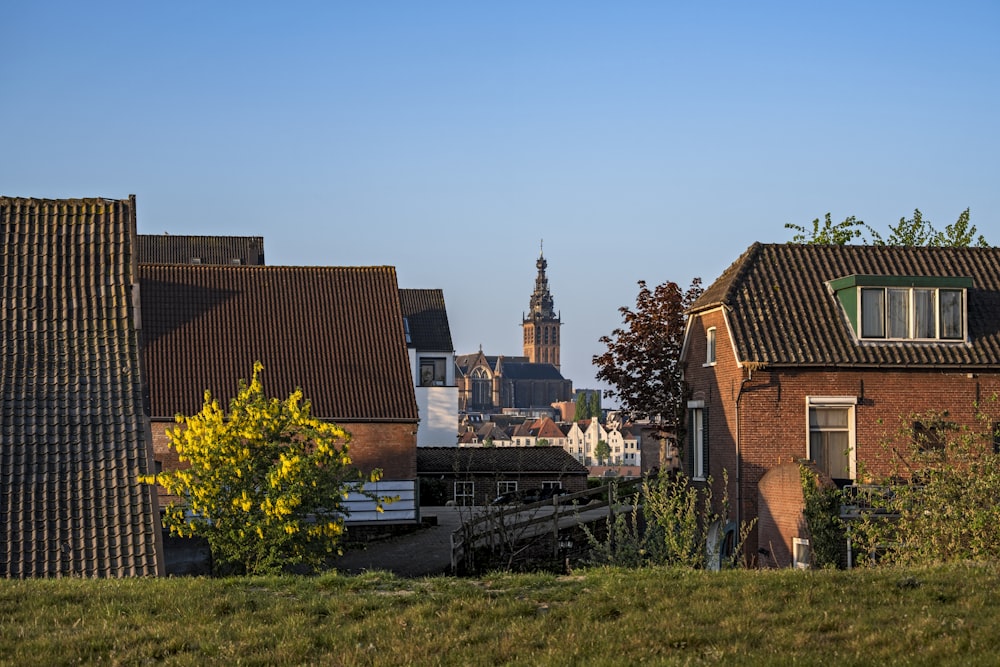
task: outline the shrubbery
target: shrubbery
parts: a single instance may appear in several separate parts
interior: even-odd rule
[[[339,426],[316,419],[310,413],[310,406],[299,389],[284,401],[265,397],[259,375],[263,367],[257,362],[250,382],[241,381],[238,394],[225,412],[207,391],[201,413],[190,417],[177,416],[180,427],[168,431],[171,446],[189,467],[165,472],[143,479],[148,483],[158,483],[182,501],[167,507],[164,522],[176,536],[201,536],[208,540],[217,572],[257,574],[280,571],[291,566],[317,567],[339,550],[346,512],[343,503],[350,491],[363,491],[361,473],[352,468],[348,450],[349,434]],[[378,481],[377,470],[369,479]]]
[[[596,562],[628,567],[640,567],[650,565],[665,565],[701,569],[741,565],[740,554],[744,543],[755,521],[738,527],[729,545],[725,544],[729,509],[728,492],[724,494],[717,508],[714,504],[710,478],[704,487],[694,486],[686,475],[662,476],[646,477],[636,495],[629,499],[618,499],[632,504],[632,511],[617,513],[608,522],[606,538],[598,539],[592,531],[587,531]],[[728,488],[728,476],[724,474],[723,488]]]
[[[872,507],[852,529],[852,545],[863,563],[916,564],[965,561],[1000,561],[1000,457],[993,450],[992,422],[982,414],[977,428],[960,426],[948,421],[946,413],[908,416],[894,444],[885,444],[897,463],[896,469],[882,484],[883,491],[867,499]],[[924,425],[933,425],[929,439]]]

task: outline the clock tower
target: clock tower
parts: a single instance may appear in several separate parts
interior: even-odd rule
[[[547,264],[540,247],[540,254],[536,264],[538,271],[535,281],[535,287],[530,299],[530,310],[527,316],[522,315],[523,339],[523,353],[530,363],[544,363],[551,364],[559,370],[560,364],[560,340],[561,314],[555,313],[546,275]]]

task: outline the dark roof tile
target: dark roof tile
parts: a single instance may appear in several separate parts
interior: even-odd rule
[[[549,446],[542,447],[420,447],[417,451],[417,466],[418,474],[515,472],[533,473],[576,474],[586,475],[588,469],[560,447]]]
[[[162,235],[138,235],[137,258],[139,263],[189,264],[234,265],[248,265],[255,266],[264,265],[264,242],[262,237],[230,236],[192,236]]]
[[[400,295],[403,317],[407,319],[410,336],[410,346],[420,350],[446,352],[450,353],[454,351],[443,293],[441,289],[400,289]]]
[[[0,197],[2,329],[0,333],[0,508],[0,577],[157,575],[161,570],[160,529],[152,487],[138,482],[138,476],[152,472],[148,418],[142,407],[143,385],[138,336],[133,312],[135,201],[97,199],[45,200]]]
[[[146,364],[150,379],[151,415],[156,418],[169,418],[178,413],[191,414],[201,409],[203,393],[206,389],[223,402],[235,395],[239,379],[250,377],[255,360],[264,364],[263,381],[268,394],[282,397],[301,386],[317,417],[344,422],[375,421],[417,422],[417,408],[405,341],[395,268],[389,267],[249,267],[171,265],[140,265]]]

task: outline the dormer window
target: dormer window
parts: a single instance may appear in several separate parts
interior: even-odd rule
[[[963,339],[964,294],[962,290],[931,288],[869,288],[861,288],[861,322],[862,338],[930,340],[934,339],[953,340]]]
[[[706,358],[705,365],[712,365],[716,363],[716,327],[710,327],[706,333]]]
[[[849,276],[829,282],[828,286],[837,297],[857,336],[860,340],[913,341],[965,341],[967,328],[967,290],[972,287],[972,278],[958,277]]]

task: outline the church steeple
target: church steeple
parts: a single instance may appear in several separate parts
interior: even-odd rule
[[[535,287],[530,300],[530,310],[527,317],[522,316],[522,325],[524,332],[523,349],[525,355],[531,363],[552,363],[558,370],[559,364],[561,315],[554,312],[554,301],[550,292],[546,274],[547,262],[544,257],[542,246],[540,244],[540,255],[536,262],[538,271],[535,281]]]
[[[555,318],[556,316],[553,309],[554,303],[552,296],[549,290],[548,282],[545,271],[547,267],[547,261],[545,260],[540,244],[540,254],[536,264],[538,271],[535,281],[535,288],[530,300],[530,311],[532,317]]]

